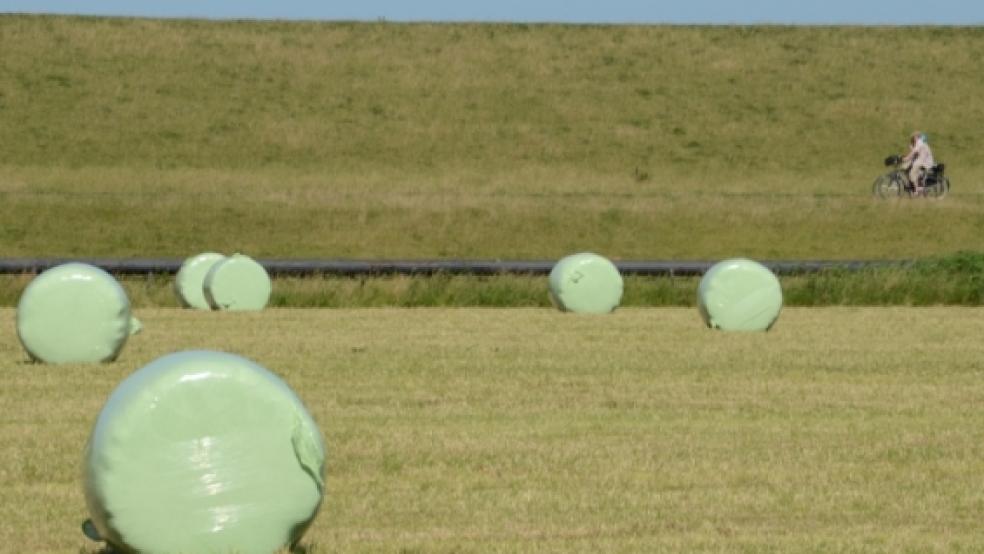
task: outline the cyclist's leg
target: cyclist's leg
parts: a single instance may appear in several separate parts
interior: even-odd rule
[[[919,194],[922,189],[922,184],[921,180],[922,168],[916,164],[911,164],[908,170],[908,174],[909,180],[915,194]]]

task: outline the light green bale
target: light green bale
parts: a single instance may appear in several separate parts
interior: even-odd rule
[[[778,279],[773,272],[758,262],[746,259],[737,258],[722,261],[711,267],[701,280],[698,289],[698,307],[703,320],[709,327],[729,331],[765,331],[770,329],[778,318],[783,302],[781,286]]]
[[[46,270],[31,281],[22,294],[17,307],[16,327],[20,342],[32,359],[49,363],[89,363],[113,361],[117,358],[131,334],[138,332],[143,327],[132,315],[129,301],[124,290],[114,277],[101,269],[84,263],[67,263]]]
[[[212,252],[206,252],[186,259],[183,263],[175,277],[175,291],[179,300],[183,306],[209,311],[211,307],[205,297],[204,288],[205,277],[214,265],[226,259],[224,255]]]
[[[251,258],[241,254],[235,254],[212,266],[206,275],[203,288],[205,297],[211,308],[217,310],[257,311],[263,309],[268,302],[272,291],[272,282],[264,267]]]
[[[593,253],[579,253],[562,258],[552,269],[549,278],[550,295],[555,305],[562,311],[599,314],[610,313],[619,306],[623,292],[623,279],[616,266],[606,258]]]
[[[323,498],[325,450],[318,428],[294,392],[277,376],[251,361],[232,354],[207,351],[189,351],[166,355],[133,373],[114,390],[99,414],[84,454],[85,495],[91,518],[84,527],[88,534],[101,538],[120,550],[154,554],[200,553],[269,554],[298,540],[317,513]]]

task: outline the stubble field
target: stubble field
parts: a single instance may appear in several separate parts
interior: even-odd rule
[[[695,309],[624,309],[605,317],[567,315],[548,309],[441,309],[271,310],[246,315],[147,308],[136,313],[146,325],[113,364],[52,366],[27,363],[10,324],[0,327],[0,444],[0,550],[12,552],[96,552],[78,530],[86,515],[80,471],[82,449],[97,413],[113,387],[130,372],[161,355],[177,350],[207,348],[241,353],[276,371],[298,392],[323,431],[329,449],[327,498],[304,543],[308,552],[942,552],[984,550],[979,524],[984,516],[984,390],[984,313],[975,308],[856,308],[786,309],[772,333],[728,335],[703,328]],[[2,308],[0,318],[12,322],[14,311]]]

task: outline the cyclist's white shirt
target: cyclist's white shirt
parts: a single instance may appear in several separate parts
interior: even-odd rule
[[[917,166],[927,168],[933,167],[935,163],[931,150],[926,142],[919,140],[910,150],[910,151],[905,157],[905,161],[910,162],[913,166]]]

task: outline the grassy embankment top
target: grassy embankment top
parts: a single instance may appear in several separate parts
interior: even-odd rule
[[[853,28],[705,27],[162,21],[5,15],[0,24],[0,256],[183,256],[206,250],[241,251],[260,257],[393,257],[554,258],[585,249],[622,259],[712,259],[740,255],[762,258],[907,258],[980,248],[984,204],[978,123],[984,116],[977,92],[984,69],[984,30],[973,28]],[[873,202],[868,189],[884,156],[901,149],[910,130],[927,130],[938,155],[951,168],[955,194],[943,201]]]

